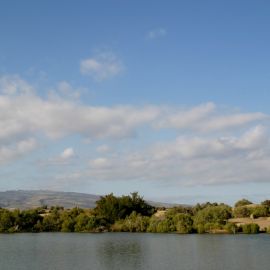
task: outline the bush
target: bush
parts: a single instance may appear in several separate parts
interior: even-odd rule
[[[242,228],[243,233],[248,234],[255,234],[259,233],[260,228],[258,224],[253,223],[251,224],[246,224],[241,226]]]
[[[242,206],[234,208],[233,212],[233,216],[236,218],[239,218],[250,217],[251,213],[251,212],[250,208],[244,207],[245,206]]]
[[[200,225],[204,225],[204,230],[211,229],[209,230],[219,228],[226,224],[227,220],[232,216],[230,207],[225,205],[219,205],[217,206],[209,206],[197,212],[197,213],[194,218],[194,226],[198,231],[198,226]]]
[[[140,214],[135,213],[137,212],[132,212],[132,213],[130,216],[126,217],[124,221],[118,223],[118,229],[121,228],[121,231],[136,232],[146,232],[147,228],[149,224],[149,217],[143,216]],[[117,229],[117,225],[116,228],[114,229]],[[121,227],[120,225],[121,223]]]
[[[263,217],[267,217],[268,215],[268,208],[265,206],[259,206],[257,207],[256,207],[251,210],[251,214],[253,215],[253,218]]]
[[[227,223],[224,227],[224,228],[228,233],[235,234],[238,232],[238,227],[233,223]]]
[[[270,200],[266,200],[262,202],[261,201],[261,205],[267,206],[270,207]]]
[[[157,232],[160,233],[166,233],[174,231],[171,229],[171,225],[169,221],[166,219],[161,221],[160,221],[157,226]]]
[[[205,229],[205,228],[203,224],[199,224],[198,226],[197,224],[196,230],[197,228],[197,233],[202,234],[206,232]]]
[[[176,215],[175,216],[173,219],[176,229],[176,230],[178,233],[182,233],[186,234],[187,233],[191,233],[193,229],[193,220],[190,214],[186,214],[180,213]]]
[[[239,207],[248,205],[252,204],[252,202],[246,199],[242,199],[240,200],[235,203],[235,207]]]

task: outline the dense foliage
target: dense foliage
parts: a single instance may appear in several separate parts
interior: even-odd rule
[[[0,209],[0,233],[25,232],[102,232],[106,231],[125,232],[143,232],[162,233],[175,232],[183,234],[192,233],[235,233],[239,232],[248,233],[259,233],[260,227],[253,221],[248,224],[239,224],[229,222],[232,217],[237,218],[247,218],[254,220],[259,217],[266,217],[270,216],[270,205],[269,200],[263,202],[259,205],[250,205],[250,202],[246,200],[239,201],[234,209],[225,204],[211,203],[198,204],[192,207],[186,207],[180,206],[167,209],[158,209],[150,205],[141,197],[136,193],[132,193],[131,195],[118,197],[111,194],[102,197],[98,200],[94,209],[82,209],[78,208],[68,209],[61,207],[51,207],[49,210],[46,206],[35,209],[27,210],[14,210]],[[270,233],[270,227],[264,230]]]

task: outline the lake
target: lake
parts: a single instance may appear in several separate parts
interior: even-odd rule
[[[153,270],[225,270],[240,270],[269,269],[270,265],[270,235],[265,234],[255,235],[184,235],[170,234],[116,233],[86,234],[88,233],[42,233],[38,234],[0,234],[0,270],[72,270],[76,269],[83,270],[103,270],[107,269],[114,270],[138,270],[142,269]]]

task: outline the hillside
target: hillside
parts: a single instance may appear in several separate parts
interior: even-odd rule
[[[12,209],[12,208],[25,209],[33,208],[42,206],[47,205],[48,207],[57,205],[66,208],[80,207],[81,208],[94,208],[96,202],[101,196],[90,194],[71,192],[61,192],[41,190],[13,190],[9,191],[0,192],[0,207]],[[176,206],[176,204],[162,203],[158,202],[148,201],[148,203],[154,206],[159,207],[171,207]]]
[[[60,192],[39,190],[31,191],[18,190],[14,191],[10,191],[0,192],[0,207],[5,208],[14,208],[25,209],[37,207],[45,205],[49,207],[58,205],[67,208],[71,208],[77,206],[83,208],[91,208],[95,207],[95,203],[99,198],[99,196],[90,194],[79,193],[71,192]]]

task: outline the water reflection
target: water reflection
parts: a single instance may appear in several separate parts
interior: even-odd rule
[[[187,235],[165,234],[141,234],[119,233],[89,234],[65,234],[61,233],[51,234],[42,233],[40,234],[24,234],[6,235],[0,234],[0,270],[72,270],[76,269],[83,270],[184,270],[247,270],[269,269],[270,261],[269,251],[270,241],[270,235],[223,235]]]
[[[113,270],[126,269],[126,270],[133,269],[142,269],[144,258],[145,247],[143,247],[140,238],[136,238],[132,237],[128,238],[127,237],[123,238],[123,234],[115,234],[113,238],[108,241],[98,243],[96,250],[96,258],[98,258],[100,264],[102,269],[109,269]]]

